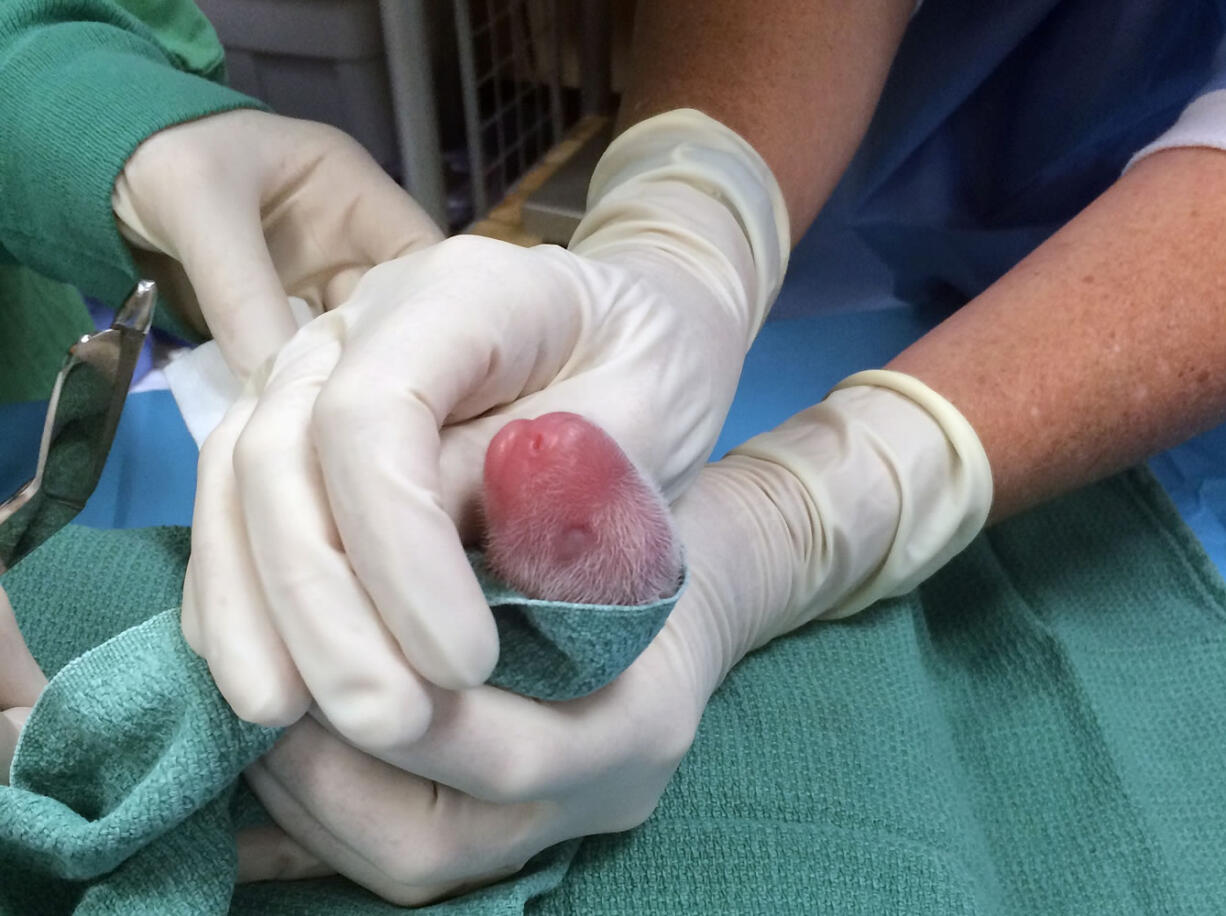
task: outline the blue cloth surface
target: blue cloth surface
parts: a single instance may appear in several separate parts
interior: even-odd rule
[[[157,390],[133,394],[128,397],[108,460],[95,492],[75,522],[103,529],[190,524],[194,499],[197,451],[169,391]],[[0,493],[4,499],[34,474],[46,406],[45,402],[0,404]]]

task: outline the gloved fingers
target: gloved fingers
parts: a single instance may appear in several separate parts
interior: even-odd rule
[[[0,710],[0,786],[8,786],[10,779],[9,775],[13,757],[20,733],[20,726],[10,720],[7,710]]]
[[[442,510],[453,522],[463,544],[474,546],[482,543],[485,522],[483,502],[483,471],[485,455],[491,438],[515,416],[498,412],[493,415],[446,426],[440,431],[439,472],[439,497]]]
[[[615,357],[609,370],[581,368],[585,356],[577,351],[585,330],[599,321],[592,281],[563,250],[529,251],[474,237],[456,237],[409,258],[375,268],[362,279],[354,304],[381,311],[375,335],[356,328],[316,410],[317,440],[339,528],[364,584],[371,585],[380,565],[401,580],[385,587],[393,600],[408,593],[409,570],[396,571],[407,551],[392,540],[383,541],[390,559],[369,560],[345,506],[362,510],[378,500],[375,477],[353,473],[349,466],[386,456],[395,466],[388,471],[437,496],[464,543],[475,543],[479,534],[482,466],[487,443],[507,421],[563,409],[579,411],[612,432],[637,461],[642,444],[658,440],[658,428],[646,408],[653,398],[633,389],[635,372],[620,372]],[[382,440],[359,452],[345,446],[359,429]],[[416,419],[407,427],[385,422],[388,415]],[[638,320],[636,343],[653,333]],[[441,452],[432,454],[433,440],[441,437]],[[376,604],[385,611],[385,596],[375,593]]]
[[[19,706],[32,706],[47,683],[47,679],[31,654],[18,627],[12,607],[4,590],[0,586],[0,709]]]
[[[492,670],[498,655],[497,635],[489,608],[468,563],[457,530],[437,497],[438,430],[430,411],[418,405],[382,403],[373,395],[371,402],[349,412],[347,443],[337,441],[336,422],[317,423],[316,439],[326,474],[328,495],[349,561],[411,664],[431,682],[455,690],[482,683]],[[387,428],[373,429],[381,420]]]
[[[254,564],[246,531],[232,457],[237,439],[256,408],[256,397],[250,390],[228,411],[201,449],[192,530],[192,551],[185,579],[181,616],[181,629],[190,647],[206,659],[219,690],[242,719],[270,726],[287,725],[301,717],[310,703],[307,688],[275,627]]]
[[[295,247],[316,252],[302,264],[335,264],[322,290],[320,306],[329,311],[348,299],[360,277],[370,268],[442,241],[444,234],[420,206],[352,139],[344,135],[334,154],[315,161],[318,174],[312,179],[329,189],[328,207],[312,206],[308,212],[290,214],[287,209],[270,209],[265,219],[275,261],[280,264],[278,241],[283,233],[276,231],[278,222],[293,218],[302,224],[283,235],[298,240]],[[343,247],[337,251],[337,240],[343,240]],[[294,260],[302,261],[302,255],[295,253]]]
[[[585,776],[602,751],[612,750],[614,758],[621,759],[620,749],[613,749],[598,736],[596,746],[588,744],[608,721],[597,722],[580,711],[601,713],[593,702],[543,703],[491,687],[482,687],[435,697],[435,714],[430,730],[418,741],[398,750],[391,762],[402,769],[439,782],[486,802],[506,805],[549,796],[565,790],[570,783]],[[599,760],[601,767],[611,761]]]
[[[355,576],[332,519],[311,436],[310,418],[319,389],[337,360],[341,344],[331,330],[333,315],[326,315],[299,333],[280,355],[234,448],[234,472],[252,557],[278,633],[311,695],[342,734],[357,745],[376,751],[387,745],[414,740],[427,726],[430,714],[429,696]],[[428,613],[443,615],[447,604],[429,605]],[[461,573],[473,578],[466,562]],[[360,438],[350,444],[362,447]]]
[[[8,786],[12,761],[21,731],[31,711],[31,707],[16,707],[8,709],[0,710],[0,786]]]
[[[202,338],[210,336],[210,331],[202,313],[196,294],[180,262],[174,258],[161,252],[132,246],[132,255],[139,276],[154,281],[158,289],[158,306],[174,313],[181,323]]]
[[[618,818],[626,818],[625,827],[638,823],[648,815],[659,795],[646,788],[649,782],[670,775],[690,745],[698,717],[690,715],[691,703],[673,698],[679,688],[672,675],[650,660],[652,647],[611,685],[585,698],[566,702],[541,702],[488,686],[435,697],[434,718],[427,734],[386,759],[398,767],[449,786],[490,804],[511,805],[574,794],[583,797],[586,787],[599,786],[596,795],[607,796],[609,778],[623,783]],[[590,832],[623,828],[593,823]]]
[[[232,200],[216,200],[208,194],[199,196],[189,218],[176,219],[174,251],[192,285],[201,312],[231,369],[243,381],[290,338],[298,328],[288,304],[288,297],[268,247],[258,208],[258,189],[254,189],[248,206],[236,208]],[[224,256],[219,256],[221,239],[225,241]]]
[[[190,556],[185,571],[180,610],[180,630],[185,642],[198,656],[205,657],[206,651],[199,611],[199,604],[194,597],[195,591],[193,569]]]
[[[577,412],[598,425],[613,438],[648,480],[654,482],[668,500],[675,499],[693,482],[710,452],[735,389],[735,372],[730,379],[707,372],[698,375],[677,366],[677,329],[667,322],[629,321],[623,327],[615,314],[586,320],[599,323],[601,340],[609,352],[593,356],[585,351],[592,341],[572,342],[573,352],[559,373],[543,387],[526,385],[516,399],[467,421],[453,412],[443,430],[439,486],[445,508],[470,541],[479,518],[472,505],[473,494],[479,493],[484,450],[498,430],[513,419],[533,418],[555,411]],[[742,354],[730,350],[716,359],[717,364],[738,364]],[[569,295],[573,300],[587,291],[578,283]],[[670,306],[662,299],[651,307],[662,312]],[[642,297],[654,296],[644,285],[635,291]],[[511,328],[506,335],[520,333],[520,328]],[[685,448],[675,447],[678,440],[687,444]],[[707,446],[695,451],[695,443]]]
[[[267,755],[246,770],[246,779],[275,820],[306,848],[350,878],[401,905],[418,905],[516,872],[535,852],[563,839],[561,809],[551,802],[505,806],[487,804],[379,761],[334,738],[313,720],[305,719],[288,731]]]
[[[270,824],[245,829],[238,832],[236,839],[238,865],[237,884],[274,880],[297,880],[327,876],[335,873],[335,869],[330,867],[275,825]]]
[[[419,204],[374,163],[369,162],[369,179],[356,187],[352,218],[347,225],[350,241],[363,255],[367,265],[372,266],[401,257],[443,240],[445,235]],[[336,300],[337,304],[347,298],[347,292]]]
[[[497,635],[488,606],[468,566],[455,525],[440,503],[439,430],[444,422],[473,416],[550,382],[564,364],[577,335],[575,309],[560,309],[551,328],[538,308],[521,307],[524,283],[498,282],[491,272],[473,270],[473,261],[449,256],[459,249],[446,243],[430,250],[430,256],[369,273],[357,295],[389,309],[376,334],[354,334],[316,401],[313,416],[314,438],[336,527],[355,571],[412,665],[431,682],[454,690],[474,686],[486,680],[497,658]],[[448,282],[445,297],[430,283],[407,296],[396,289],[406,267],[418,263],[438,276],[453,264],[469,271]],[[485,250],[480,246],[465,245],[466,252]]]

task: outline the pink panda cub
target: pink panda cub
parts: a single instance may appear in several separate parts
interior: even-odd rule
[[[681,548],[666,503],[608,434],[578,414],[555,412],[530,420],[514,420],[501,429],[490,442],[484,464],[486,543],[486,565],[494,574],[529,597],[576,603],[631,605],[647,604],[675,593],[681,573]]]

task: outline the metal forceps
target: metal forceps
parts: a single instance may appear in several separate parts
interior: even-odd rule
[[[140,280],[109,328],[83,337],[70,348],[58,375],[48,404],[35,476],[0,506],[0,572],[7,570],[77,516],[96,487],[112,443],[135,366],[151,324],[157,288],[151,280]]]

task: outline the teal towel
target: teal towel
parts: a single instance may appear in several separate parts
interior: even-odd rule
[[[995,527],[920,590],[843,623],[810,626],[745,659],[713,698],[694,744],[652,818],[636,831],[561,845],[540,855],[517,878],[436,908],[452,914],[697,913],[1226,913],[1226,776],[1226,588],[1150,477],[1135,471]],[[0,790],[0,913],[373,914],[398,911],[341,879],[233,888],[233,828],[262,816],[234,776],[274,736],[233,720],[176,634],[173,608],[186,548],[182,531],[64,532],[4,579],[35,656],[56,676],[30,722],[13,765],[18,787]]]
[[[635,660],[659,632],[683,591],[687,580],[684,572],[671,596],[636,606],[600,605],[551,601],[530,598],[492,576],[479,552],[470,552],[468,557],[493,613],[499,637],[500,655],[488,683],[522,694],[545,700],[566,700],[582,697],[608,684]]]

